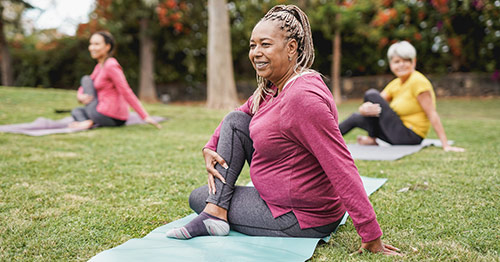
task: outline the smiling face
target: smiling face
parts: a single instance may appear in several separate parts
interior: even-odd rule
[[[99,34],[93,34],[90,39],[88,48],[91,56],[94,59],[101,61],[108,57],[111,46],[110,44],[106,44],[103,36]]]
[[[250,45],[249,58],[258,75],[270,81],[275,85],[279,87],[280,84],[284,84],[289,77],[293,74],[294,61],[296,61],[296,56],[297,42],[294,40],[287,40],[284,31],[281,30],[276,22],[270,20],[268,21],[261,21],[253,29],[250,41]],[[292,61],[288,60],[291,56]]]
[[[394,55],[390,60],[389,62],[391,71],[393,72],[395,76],[404,80],[413,72],[415,71],[416,63],[416,59],[410,60],[412,59],[404,59],[396,55]]]

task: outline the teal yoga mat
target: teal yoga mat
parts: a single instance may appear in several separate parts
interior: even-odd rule
[[[234,261],[242,262],[253,261],[305,261],[313,255],[316,246],[321,239],[317,238],[297,238],[263,237],[248,236],[237,232],[231,231],[229,235],[224,237],[199,237],[188,240],[179,240],[166,238],[165,234],[169,229],[182,226],[192,220],[196,215],[192,214],[188,216],[157,228],[143,238],[139,239],[132,239],[114,248],[101,252],[88,261],[95,262],[111,262],[118,261],[122,262],[143,261]],[[370,178],[361,176],[366,191],[369,196],[388,180],[384,178]],[[323,241],[328,241],[330,237],[326,237]],[[346,214],[343,223],[348,218]]]

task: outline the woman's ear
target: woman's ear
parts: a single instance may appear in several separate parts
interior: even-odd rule
[[[287,43],[287,48],[288,56],[291,57],[292,57],[297,54],[298,44],[296,40],[294,39],[290,39]]]
[[[105,47],[107,55],[108,54],[110,54],[111,46],[111,44],[106,44]]]

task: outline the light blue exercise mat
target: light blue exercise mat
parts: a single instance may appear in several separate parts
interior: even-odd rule
[[[143,238],[139,239],[132,239],[117,247],[101,252],[88,261],[95,262],[110,262],[117,261],[121,262],[134,261],[223,261],[235,261],[239,262],[254,261],[305,261],[312,256],[320,238],[298,238],[264,237],[249,236],[233,231],[226,237],[198,237],[188,240],[180,240],[167,238],[165,234],[169,229],[183,226],[194,218],[195,213],[188,216],[157,228]],[[361,176],[366,191],[368,195],[374,192],[386,182],[386,178],[370,178]],[[330,237],[322,239],[328,241]],[[345,215],[343,222],[347,219]]]

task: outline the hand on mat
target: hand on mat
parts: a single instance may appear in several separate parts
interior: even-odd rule
[[[358,109],[361,115],[371,117],[377,117],[379,116],[381,112],[381,108],[379,104],[375,104],[370,102],[365,102]]]
[[[202,152],[205,160],[206,165],[206,169],[208,173],[208,183],[209,193],[216,194],[215,180],[214,176],[215,177],[219,179],[225,184],[226,182],[224,178],[215,168],[215,164],[220,164],[223,168],[228,169],[228,166],[224,159],[216,152],[208,148],[204,148]]]
[[[373,253],[379,253],[379,252],[385,255],[396,256],[403,256],[398,248],[395,247],[387,244],[384,244],[379,237],[379,238],[376,239],[372,241],[364,243],[362,243],[361,248],[356,252],[352,254],[362,254],[365,250],[369,251]]]
[[[153,118],[149,116],[145,118],[144,121],[154,126],[158,129],[161,129],[162,128],[160,124],[153,119]]]
[[[91,95],[86,94],[82,93],[77,93],[77,100],[81,103],[86,105],[90,103],[93,99],[93,96]]]
[[[448,145],[444,146],[443,147],[444,151],[447,152],[465,152],[465,149],[460,147],[455,147]]]

